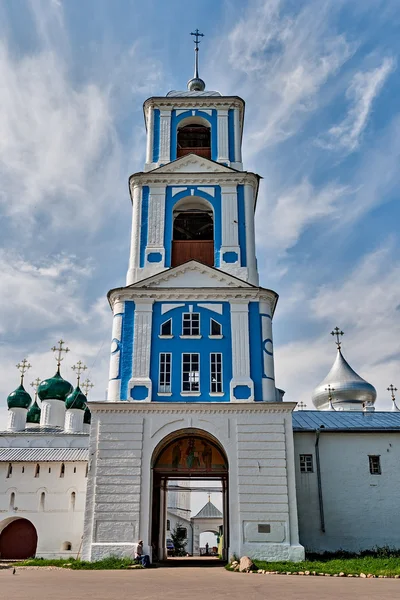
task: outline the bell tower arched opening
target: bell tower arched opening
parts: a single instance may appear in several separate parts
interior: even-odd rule
[[[177,132],[177,159],[188,154],[195,154],[204,158],[211,159],[211,128],[208,122],[200,117],[193,117],[195,118],[183,119],[179,125]]]
[[[203,430],[191,428],[178,431],[162,440],[154,451],[151,464],[152,474],[152,484],[151,543],[153,555],[153,560],[166,560],[168,555],[167,544],[167,524],[168,490],[177,490],[177,482],[186,491],[198,491],[197,482],[202,481],[208,485],[213,482],[218,483],[222,497],[222,507],[223,523],[221,531],[223,542],[221,546],[221,558],[226,560],[228,555],[229,539],[228,524],[229,520],[228,509],[228,478],[229,472],[228,461],[224,450],[216,438]],[[192,530],[192,541],[186,549],[188,555],[200,555],[200,549],[195,547],[194,542],[196,535],[194,521],[188,516],[187,523],[183,524]]]
[[[212,206],[202,198],[192,196],[181,200],[174,206],[173,217],[172,256],[172,267],[177,266],[189,260],[194,259],[210,266],[214,266],[214,214]]]

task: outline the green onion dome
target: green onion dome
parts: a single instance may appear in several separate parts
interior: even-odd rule
[[[88,406],[87,406],[84,413],[84,424],[90,424],[91,422],[91,412]]]
[[[86,406],[87,398],[80,389],[78,385],[74,391],[67,396],[65,403],[66,409],[74,409],[85,410]]]
[[[7,400],[8,408],[21,408],[28,409],[32,401],[32,399],[28,392],[26,392],[22,384],[15,390],[8,395]]]
[[[61,376],[58,370],[55,375],[51,378],[45,380],[41,382],[38,388],[38,395],[41,400],[55,399],[65,401],[66,397],[71,393],[73,389],[72,385],[61,377]]]
[[[30,407],[27,414],[27,423],[31,423],[40,424],[41,410],[36,401],[36,399]]]

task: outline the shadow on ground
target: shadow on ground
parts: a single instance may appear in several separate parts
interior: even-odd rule
[[[166,568],[187,567],[201,567],[206,568],[217,567],[221,568],[228,564],[224,561],[214,557],[171,557],[164,561],[158,563],[158,566]]]

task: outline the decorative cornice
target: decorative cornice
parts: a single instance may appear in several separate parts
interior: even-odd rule
[[[130,176],[129,181],[132,196],[134,186],[143,185],[161,184],[178,186],[209,185],[251,185],[256,191],[258,187],[259,176],[253,173],[236,171],[228,172],[215,170],[215,172],[206,171],[202,171],[190,173],[186,172],[181,173],[177,172],[173,172],[171,166],[171,172],[158,172],[158,169],[152,171],[136,173]],[[172,165],[176,163],[168,163]]]
[[[129,412],[134,412],[137,414],[152,414],[156,413],[169,414],[186,414],[190,413],[203,414],[223,414],[232,413],[237,414],[266,412],[267,413],[291,413],[296,406],[296,402],[251,402],[219,403],[215,402],[203,403],[167,402],[169,403],[151,402],[142,403],[138,402],[122,401],[116,402],[98,401],[88,402],[92,415],[97,413],[108,412],[114,413]]]
[[[167,108],[173,109],[174,108],[193,110],[195,108],[213,108],[217,107],[222,109],[237,108],[243,113],[245,104],[241,97],[235,96],[186,96],[182,97],[176,96],[171,96],[169,97],[151,97],[144,102],[143,108],[145,112],[150,107],[154,107],[162,109]]]
[[[203,301],[207,300],[228,301],[232,301],[236,299],[246,299],[249,301],[258,301],[263,300],[270,303],[271,309],[274,309],[276,297],[273,292],[261,292],[257,290],[245,289],[237,289],[209,288],[205,291],[199,288],[162,288],[158,290],[150,288],[118,288],[109,292],[109,301],[112,308],[115,301],[121,301],[144,299],[153,299],[156,301],[166,301],[170,300],[185,301]]]

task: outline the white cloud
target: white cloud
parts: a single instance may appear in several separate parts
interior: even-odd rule
[[[372,110],[373,102],[379,94],[386,80],[393,71],[395,67],[395,63],[394,59],[386,56],[379,67],[366,71],[360,71],[355,74],[346,92],[346,97],[350,101],[350,105],[347,115],[341,123],[330,128],[326,136],[319,140],[319,145],[329,149],[343,149],[350,152],[356,150],[359,146],[362,134],[367,124]]]

